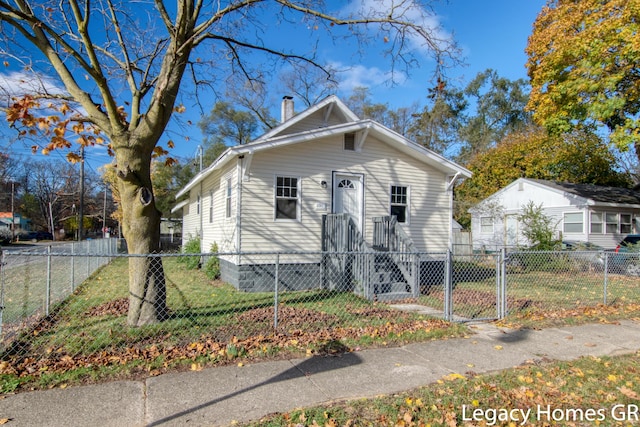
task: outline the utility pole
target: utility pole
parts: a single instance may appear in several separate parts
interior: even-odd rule
[[[84,232],[83,227],[83,216],[84,194],[84,157],[85,159],[84,152],[84,146],[81,145],[80,150],[81,161],[80,162],[80,194],[78,214],[79,218],[78,227],[78,241],[82,241]]]

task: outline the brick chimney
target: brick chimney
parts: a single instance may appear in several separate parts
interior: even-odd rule
[[[294,106],[293,97],[289,96],[284,96],[282,101],[281,110],[281,122],[283,123],[293,117],[294,113]]]

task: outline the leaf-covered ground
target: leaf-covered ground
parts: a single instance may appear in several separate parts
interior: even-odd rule
[[[402,342],[412,334],[439,334],[443,337],[464,335],[466,328],[440,320],[428,318],[416,319],[410,315],[383,307],[345,307],[355,314],[371,319],[390,320],[354,327],[342,326],[336,315],[310,309],[282,305],[278,311],[278,327],[274,329],[274,312],[272,306],[247,310],[235,316],[234,321],[221,326],[190,341],[173,341],[170,333],[161,334],[125,347],[114,346],[88,354],[71,354],[63,347],[50,347],[40,354],[19,353],[5,358],[0,364],[0,379],[18,378],[16,387],[5,391],[16,391],[26,386],[37,387],[40,382],[50,387],[77,381],[64,374],[76,372],[82,382],[105,379],[126,378],[157,375],[170,370],[185,369],[199,370],[205,367],[244,361],[318,354],[328,354],[351,351],[350,343],[358,343],[368,338],[370,346],[383,345]],[[96,319],[105,316],[124,316],[127,311],[129,301],[125,298],[119,298],[94,307],[83,314]],[[44,334],[56,324],[53,318],[33,330],[33,335]]]
[[[248,425],[266,427],[348,427],[371,426],[407,427],[446,426],[570,426],[631,426],[639,424],[640,386],[640,353],[610,358],[587,357],[568,362],[530,362],[520,367],[495,374],[477,375],[472,372],[449,374],[432,385],[407,392],[373,399],[365,399],[297,410],[283,414],[273,415]]]

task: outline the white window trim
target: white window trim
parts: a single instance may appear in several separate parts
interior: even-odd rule
[[[593,211],[589,213],[589,230],[590,234],[604,235],[627,234],[633,233],[636,231],[635,220],[636,216],[632,213],[623,212],[607,211]],[[603,230],[599,232],[594,232],[592,228],[593,224],[592,218],[592,214],[598,214],[602,216],[602,221],[595,224],[600,224]],[[616,230],[613,232],[607,232],[607,215],[616,215]],[[630,233],[622,232],[621,230],[622,224],[621,219],[622,215],[629,215],[631,220],[631,224],[627,223],[630,227]]]
[[[302,192],[301,186],[302,180],[301,176],[296,176],[281,174],[275,174],[273,177],[273,218],[274,222],[301,222],[301,214]],[[296,179],[296,191],[297,195],[295,199],[296,199],[296,218],[277,218],[277,178],[291,178]],[[294,199],[290,197],[289,198],[281,197],[287,199]]]
[[[585,223],[584,218],[585,216],[583,211],[568,211],[562,213],[562,230],[563,234],[584,234],[585,227]],[[581,220],[579,223],[577,222],[567,222],[566,219],[566,215],[569,214],[580,214],[581,216]],[[580,224],[581,226],[581,231],[573,231],[569,232],[565,230],[565,226],[566,224]]]
[[[484,234],[493,235],[495,231],[495,221],[494,217],[490,216],[480,216],[479,219],[479,226],[480,234]],[[491,231],[483,231],[483,219],[489,219],[491,223]]]
[[[213,223],[214,217],[214,194],[213,190],[210,190],[209,197],[209,223]]]
[[[234,218],[233,211],[233,180],[231,175],[228,175],[223,178],[224,186],[223,185],[224,191],[224,215],[226,220],[231,220]]]
[[[605,212],[599,211],[592,211],[590,212],[589,213],[589,233],[592,234],[605,234],[605,228],[604,224]],[[602,216],[601,220],[600,222],[596,222],[595,224],[599,224],[601,228],[601,232],[593,231],[593,226],[594,222],[592,220],[594,214],[598,214]]]
[[[403,224],[410,225],[411,223],[411,185],[404,185],[395,183],[391,183],[388,188],[389,206],[389,215],[391,215],[391,208],[393,204],[391,203],[392,191],[392,187],[406,187],[407,191],[406,197],[407,199],[405,207],[406,211],[405,213],[406,221],[399,224]],[[400,206],[400,204],[395,204]]]

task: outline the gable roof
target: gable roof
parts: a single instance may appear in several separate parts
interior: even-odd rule
[[[564,195],[570,195],[582,199],[586,205],[595,206],[629,207],[640,208],[640,193],[632,189],[620,187],[601,186],[592,184],[577,184],[566,182],[527,178],[519,178],[482,201],[475,206],[478,206],[487,200],[493,198],[524,182]],[[469,209],[471,213],[475,208]]]
[[[312,141],[316,139],[336,135],[364,131],[368,135],[372,135],[402,152],[419,160],[447,174],[471,177],[471,172],[465,168],[422,146],[417,144],[388,128],[370,119],[361,120],[337,97],[333,95],[326,98],[317,104],[298,114],[248,144],[230,147],[208,167],[200,172],[184,187],[177,194],[176,199],[186,194],[198,183],[216,170],[221,168],[233,159],[243,155],[251,155],[256,152]],[[335,114],[341,119],[341,123],[292,133],[285,133],[286,130],[319,112],[324,112],[325,123],[331,114]]]
[[[578,184],[563,182],[535,179],[528,179],[528,180],[561,192],[565,192],[585,199],[592,202],[593,205],[636,205],[640,206],[640,193],[632,189],[619,187],[601,186],[590,184]]]

